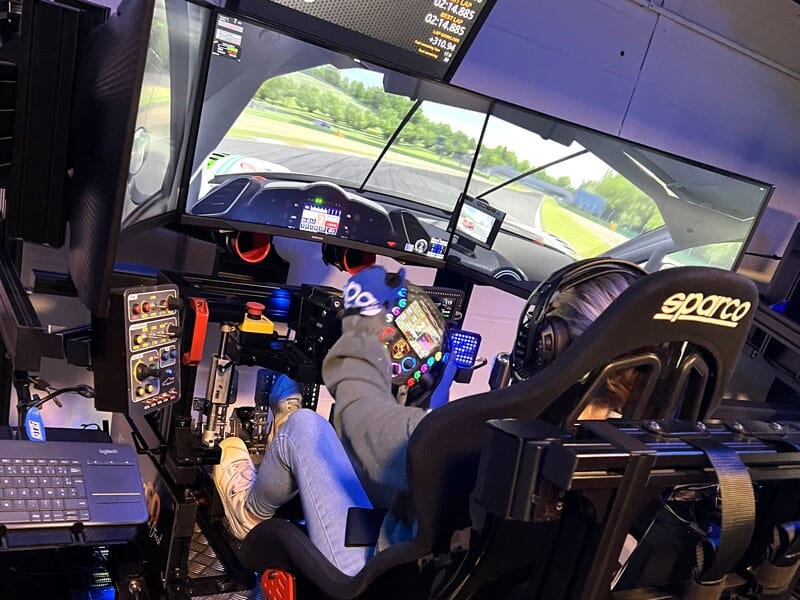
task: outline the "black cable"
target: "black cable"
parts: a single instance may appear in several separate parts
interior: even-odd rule
[[[83,384],[56,389],[43,397],[34,396],[31,402],[24,406],[25,410],[33,407],[40,408],[43,404],[52,399],[56,402],[59,407],[62,406],[60,402],[56,400],[57,397],[65,393],[74,392],[86,398],[95,398],[95,390],[90,386]]]

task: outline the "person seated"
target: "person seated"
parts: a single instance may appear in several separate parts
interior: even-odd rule
[[[560,292],[554,297],[546,314],[548,318],[559,318],[566,323],[570,341],[575,341],[632,282],[631,276],[617,272],[611,272],[587,280],[573,287]],[[631,399],[640,381],[641,373],[635,368],[616,370],[604,381],[601,389],[579,416],[578,420],[603,420],[621,415],[625,406]]]
[[[391,358],[379,335],[386,328],[386,313],[393,289],[379,283],[392,282],[391,288],[405,284],[402,271],[389,279],[382,267],[375,266],[353,276],[345,289],[345,309],[341,337],[333,346],[323,362],[322,377],[337,402],[332,426],[321,416],[307,408],[291,409],[288,403],[299,394],[299,388],[284,375],[276,382],[271,403],[283,414],[257,471],[242,440],[232,436],[221,442],[222,456],[213,474],[232,534],[241,540],[259,521],[273,517],[277,509],[299,493],[310,539],[332,564],[347,575],[356,575],[374,554],[394,543],[414,538],[414,516],[407,498],[405,459],[408,439],[429,410],[405,405],[391,390]],[[572,341],[631,283],[623,275],[611,274],[591,279],[558,296],[553,305],[552,314],[560,316],[569,324]],[[349,508],[389,507],[375,547],[347,547],[344,542]],[[579,416],[583,419],[602,419],[622,410],[635,379],[626,375],[608,383],[606,391]]]

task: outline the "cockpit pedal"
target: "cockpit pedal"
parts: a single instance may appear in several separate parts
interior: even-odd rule
[[[269,569],[263,573],[261,580],[261,587],[265,600],[295,600],[296,596],[295,580],[293,575],[289,572],[278,569]]]

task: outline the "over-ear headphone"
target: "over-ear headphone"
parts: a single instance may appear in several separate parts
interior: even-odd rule
[[[527,379],[550,364],[571,342],[568,325],[562,318],[548,314],[553,300],[556,296],[589,280],[614,273],[623,274],[632,281],[646,275],[646,271],[634,263],[617,259],[600,257],[588,259],[568,265],[556,271],[536,288],[528,299],[520,317],[515,343],[512,353],[512,374],[516,380]]]

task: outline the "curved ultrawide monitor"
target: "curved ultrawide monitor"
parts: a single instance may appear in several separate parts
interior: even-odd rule
[[[772,189],[768,185],[429,79],[413,77],[355,52],[348,52],[249,19],[237,12],[217,12],[205,50],[208,63],[181,221],[183,225],[220,232],[245,231],[274,235],[272,247],[280,254],[282,237],[291,237],[388,256],[410,264],[447,268],[480,284],[497,285],[522,297],[557,269],[582,258],[614,255],[655,270],[683,264],[735,268]]]

